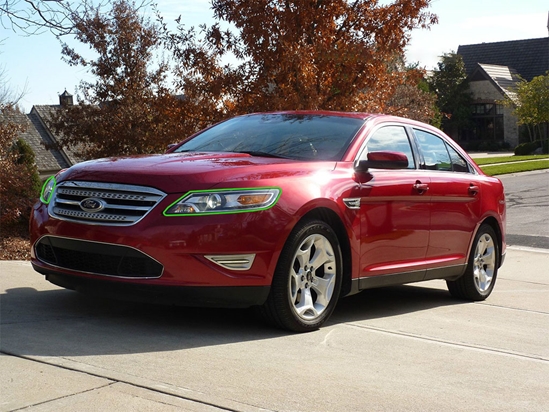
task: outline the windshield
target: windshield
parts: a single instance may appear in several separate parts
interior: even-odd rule
[[[199,151],[204,152],[229,152],[248,153],[255,156],[277,157],[300,160],[324,160],[337,161],[341,159],[353,138],[364,122],[362,119],[335,116],[317,115],[283,114],[257,114],[234,118],[210,128],[182,145],[175,152]]]

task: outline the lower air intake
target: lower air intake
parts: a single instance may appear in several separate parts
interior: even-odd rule
[[[125,246],[63,238],[51,236],[45,236],[36,243],[35,250],[37,258],[44,263],[61,268],[92,274],[125,278],[157,278],[161,276],[163,271],[163,266],[151,257],[135,249]]]

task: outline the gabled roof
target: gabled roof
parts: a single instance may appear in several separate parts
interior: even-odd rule
[[[469,45],[460,45],[457,52],[463,59],[467,75],[471,75],[477,67],[477,63],[510,67],[516,70],[525,81],[531,81],[534,77],[545,75],[549,68],[549,37],[542,38],[477,44]]]
[[[478,63],[476,70],[469,76],[469,81],[484,80],[489,79],[500,92],[515,101],[516,95],[514,89],[521,80],[516,70],[505,66],[482,64]]]
[[[44,137],[45,140],[49,140],[48,144],[53,144],[57,143],[57,137],[53,133],[47,126],[45,122],[50,118],[52,112],[61,108],[61,105],[34,105],[29,114],[29,117],[34,117],[39,124],[38,129]],[[83,160],[77,157],[72,150],[68,148],[64,148],[61,152],[71,166]]]
[[[1,115],[4,119],[23,126],[25,131],[18,136],[23,139],[31,148],[35,155],[35,161],[39,172],[42,176],[46,175],[50,175],[64,168],[72,166],[60,150],[52,149],[46,149],[46,145],[51,143],[47,136],[40,128],[33,116],[24,114],[18,111],[11,111],[10,113]]]

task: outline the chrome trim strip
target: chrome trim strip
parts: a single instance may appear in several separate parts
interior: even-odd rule
[[[360,209],[361,198],[359,197],[357,198],[344,198],[343,201],[346,207],[350,209]]]
[[[253,264],[256,254],[241,254],[239,255],[205,255],[204,257],[214,263],[226,269],[238,271],[242,271],[249,270]]]

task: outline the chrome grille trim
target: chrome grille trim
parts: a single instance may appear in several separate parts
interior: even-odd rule
[[[133,185],[80,181],[67,181],[59,183],[55,190],[48,209],[50,216],[63,220],[73,221],[85,224],[97,225],[126,226],[132,225],[138,222],[144,217],[167,195],[163,192],[150,187]],[[96,212],[81,209],[80,203],[86,199],[100,199],[105,207]]]

